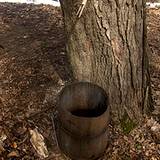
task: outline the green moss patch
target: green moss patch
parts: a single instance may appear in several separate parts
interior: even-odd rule
[[[125,113],[120,123],[121,127],[121,128],[125,134],[129,134],[136,126],[136,122],[135,124],[129,117],[127,113]]]

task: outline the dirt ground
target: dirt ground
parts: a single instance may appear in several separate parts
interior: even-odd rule
[[[68,159],[61,154],[56,144],[54,129],[51,118],[55,108],[55,101],[58,93],[64,84],[73,80],[64,46],[65,40],[62,19],[60,9],[51,6],[39,5],[35,6],[33,5],[0,3],[0,160],[37,160],[41,158],[39,154],[31,142],[31,133],[36,127],[38,131],[44,138],[48,151],[46,160],[61,160]],[[137,127],[129,134],[125,134],[118,129],[110,125],[110,140],[109,145],[104,155],[101,159],[106,160],[124,159],[125,160],[158,160],[160,156],[160,138],[153,131],[153,127],[160,125],[154,120],[147,117],[142,125]],[[157,118],[160,114],[160,22],[160,10],[149,9],[147,17],[149,43],[152,53],[150,56],[150,63],[152,86],[152,91],[155,109],[153,115]]]
[[[153,98],[155,109],[156,110],[152,113],[158,117],[160,117],[160,9],[151,9],[149,10],[148,11],[148,17],[147,21],[148,27],[147,25],[148,33],[148,42],[151,49],[151,55],[149,56],[150,62],[150,70],[151,76],[152,90]]]

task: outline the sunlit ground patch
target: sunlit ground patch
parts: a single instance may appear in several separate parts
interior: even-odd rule
[[[31,4],[29,3],[38,4],[47,4],[55,6],[60,6],[60,4],[59,0],[0,0],[0,2],[4,2],[17,3],[28,3]]]

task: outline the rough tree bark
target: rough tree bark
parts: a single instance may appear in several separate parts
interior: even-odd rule
[[[87,4],[81,17],[77,20],[76,13],[82,1],[83,0],[61,0],[62,10],[63,12],[67,37],[67,53],[68,53],[75,78],[80,81],[89,81],[98,84],[104,88],[108,94],[111,107],[112,119],[116,122],[127,117],[135,122],[141,121],[144,110],[148,110],[150,97],[149,90],[150,92],[149,79],[146,46],[146,42],[145,17],[144,0],[88,0]]]

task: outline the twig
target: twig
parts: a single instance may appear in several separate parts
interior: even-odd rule
[[[82,0],[82,2],[78,10],[76,15],[77,15],[78,18],[80,18],[87,3],[87,0]]]

